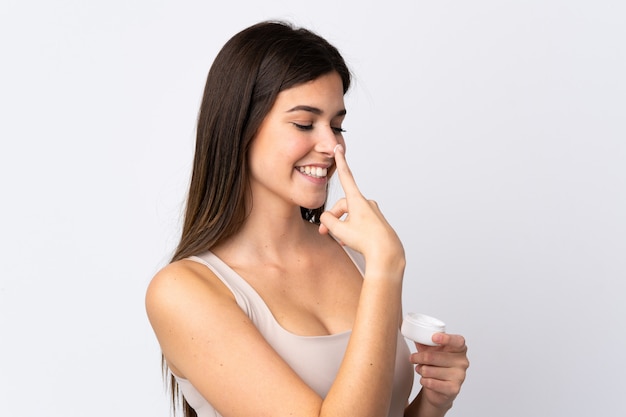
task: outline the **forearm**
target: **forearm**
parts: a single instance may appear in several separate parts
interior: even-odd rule
[[[359,305],[351,337],[341,366],[336,379],[323,403],[321,415],[339,415],[367,417],[378,417],[387,415],[391,398],[393,382],[399,323],[401,298],[402,271],[389,279],[368,279],[367,273],[362,287]]]

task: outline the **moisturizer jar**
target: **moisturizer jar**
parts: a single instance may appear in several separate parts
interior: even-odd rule
[[[407,313],[404,318],[401,328],[401,332],[403,336],[418,343],[425,345],[434,346],[439,345],[432,341],[432,336],[436,333],[445,332],[445,323],[438,319],[424,314],[416,313]]]

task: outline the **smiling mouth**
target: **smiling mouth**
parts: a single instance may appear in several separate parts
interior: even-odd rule
[[[323,178],[327,176],[328,170],[327,168],[316,167],[312,166],[303,166],[301,167],[297,167],[298,171],[308,176],[315,178]]]

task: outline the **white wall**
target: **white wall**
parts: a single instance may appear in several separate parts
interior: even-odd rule
[[[406,276],[404,308],[436,315],[447,322],[449,331],[466,335],[472,363],[464,389],[450,416],[625,416],[624,406],[626,257],[626,48],[625,3],[617,1],[479,1],[295,2],[269,0],[261,2],[141,1],[4,1],[0,6],[0,253],[0,403],[1,415],[52,416],[169,415],[159,371],[160,353],[144,313],[143,294],[150,277],[166,262],[177,239],[180,213],[192,156],[194,122],[206,73],[217,50],[238,30],[265,18],[284,18],[316,30],[341,49],[356,75],[355,89],[347,96],[348,157],[363,192],[378,202],[403,239],[410,259]]]

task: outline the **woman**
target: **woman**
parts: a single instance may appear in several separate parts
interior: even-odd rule
[[[401,242],[374,202],[366,200],[359,191],[344,157],[343,120],[346,114],[343,97],[350,85],[350,72],[337,50],[316,34],[278,22],[264,22],[243,30],[225,44],[209,71],[199,117],[195,157],[181,241],[172,260],[150,283],[146,298],[147,311],[175,385],[182,391],[187,416],[376,416],[444,416],[460,389],[468,364],[464,339],[459,335],[439,334],[432,337],[439,347],[418,346],[420,352],[411,355],[399,331],[401,319],[401,293],[405,256]],[[346,196],[325,212],[328,180],[336,170]],[[413,365],[421,376],[422,389],[416,399],[408,404],[413,378]]]

